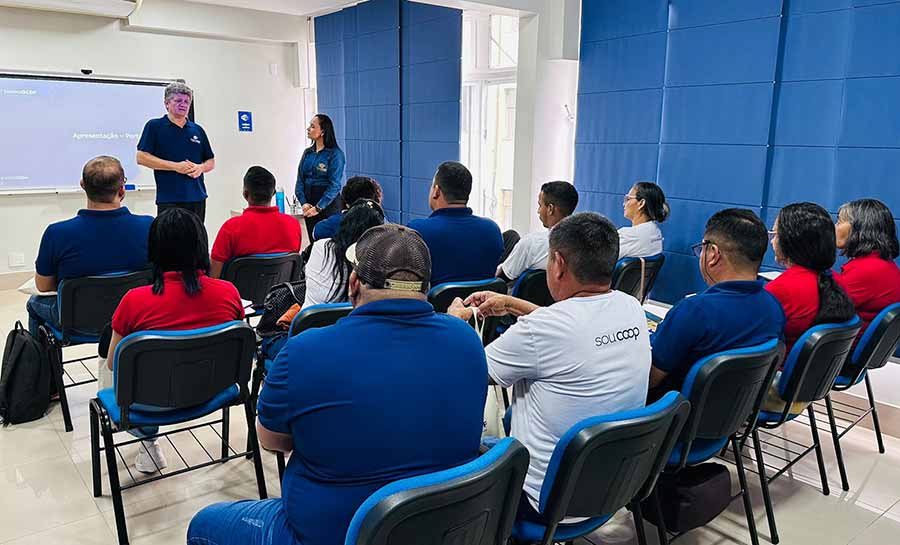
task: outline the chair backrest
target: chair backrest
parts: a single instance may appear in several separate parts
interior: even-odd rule
[[[243,256],[229,260],[223,268],[221,278],[230,282],[237,288],[241,298],[252,301],[254,307],[261,307],[271,287],[280,283],[297,281],[300,277],[303,265],[299,254],[287,253],[274,254]]]
[[[635,499],[643,499],[650,493],[672,450],[690,411],[690,404],[677,392],[670,392],[656,402],[639,409],[585,419],[571,427],[558,442],[550,459],[539,499],[539,509],[548,524],[548,531],[552,532],[556,524],[565,517],[597,517],[611,514]]]
[[[345,545],[505,545],[511,532],[529,461],[527,449],[515,439],[508,438],[501,441],[486,453],[469,463],[443,471],[400,480],[380,488],[357,509],[346,534]]]
[[[332,325],[341,318],[348,315],[353,309],[352,303],[331,303],[310,306],[304,309],[293,318],[288,336],[294,336],[308,329],[324,327]]]
[[[646,300],[665,261],[665,254],[656,255],[642,258],[630,257],[623,258],[618,260],[614,269],[612,279],[612,289],[627,293],[638,299],[642,303]],[[643,269],[643,284],[642,281],[642,267]]]
[[[499,293],[506,293],[506,283],[501,279],[495,278],[476,281],[460,282],[449,282],[440,284],[432,287],[428,294],[428,299],[436,312],[446,312],[453,300],[457,297],[464,299],[473,293],[480,291],[493,291]]]
[[[749,419],[754,422],[765,394],[784,352],[784,345],[779,339],[773,339],[762,344],[719,352],[700,359],[691,368],[683,384],[681,392],[691,402],[691,413],[680,438],[681,452],[679,467],[684,464],[694,439],[718,439],[730,437]]]
[[[858,370],[857,375],[866,369],[875,369],[883,367],[894,353],[900,343],[900,303],[896,303],[885,308],[872,320],[851,354],[849,362],[851,369]]]
[[[223,324],[199,329],[178,331],[141,331],[127,336],[117,345],[114,356],[114,380],[117,404],[122,408],[122,425],[127,428],[127,406],[137,403],[163,408],[177,409],[200,405],[212,399],[228,387],[237,385],[242,395],[246,397],[256,343],[255,333],[245,322],[233,321]]]
[[[851,320],[841,323],[829,323],[813,326],[797,339],[791,351],[786,357],[778,387],[779,396],[787,403],[783,413],[782,421],[786,420],[791,404],[798,402],[810,402],[822,399],[829,394],[842,367],[847,359],[862,322],[855,315]]]
[[[58,303],[61,329],[64,335],[68,335],[76,331],[82,334],[100,335],[105,327],[109,324],[120,301],[129,290],[150,284],[152,277],[150,270],[116,273],[62,280],[58,288]]]
[[[540,306],[549,306],[555,303],[547,285],[546,270],[536,269],[529,269],[520,275],[513,286],[511,295],[526,300]]]

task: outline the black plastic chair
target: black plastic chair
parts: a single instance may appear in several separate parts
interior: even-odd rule
[[[476,281],[458,282],[447,282],[432,287],[428,294],[428,299],[436,312],[445,313],[455,298],[459,297],[464,300],[471,294],[481,291],[491,291],[503,294],[507,293],[507,284],[500,277]],[[485,346],[495,339],[500,321],[499,317],[487,317],[484,322],[482,342]]]
[[[519,276],[512,287],[511,294],[515,297],[526,300],[540,306],[549,306],[555,303],[547,285],[546,270],[536,269],[529,269]]]
[[[308,307],[294,316],[289,329],[289,337],[292,337],[306,330],[315,328],[326,327],[334,324],[341,318],[346,316],[354,309],[350,303],[328,303]],[[253,372],[250,401],[255,416],[258,397],[262,382],[274,362],[273,358],[269,357],[260,350],[257,354],[257,363]],[[284,453],[276,452],[279,479],[283,478],[285,467],[285,460]]]
[[[778,543],[779,539],[768,485],[810,452],[815,451],[819,468],[823,494],[828,495],[830,491],[812,402],[824,399],[828,396],[843,365],[847,358],[860,327],[859,317],[855,317],[849,321],[838,324],[820,324],[809,329],[798,339],[785,359],[783,368],[777,387],[780,398],[786,402],[782,412],[760,411],[757,418],[757,426],[753,427],[752,434],[754,449],[772,543]],[[771,476],[767,477],[759,428],[775,429],[803,413],[790,413],[794,403],[808,404],[806,409],[809,420],[813,443]],[[842,467],[841,453],[838,449],[837,456]]]
[[[547,545],[560,541],[570,541],[594,531],[605,523],[623,506],[630,506],[634,515],[640,544],[646,544],[639,502],[648,496],[671,453],[690,412],[690,404],[677,392],[670,392],[656,402],[639,409],[585,419],[571,427],[560,439],[551,457],[541,490],[538,512],[543,520],[538,522],[518,518],[512,535],[517,543],[540,543]],[[567,517],[588,517],[584,521],[573,523],[560,522]]]
[[[612,279],[612,289],[630,294],[643,304],[646,300],[665,261],[665,254],[658,254],[653,256],[640,258],[634,257],[627,257],[618,260],[614,269]]]
[[[879,452],[883,454],[885,450],[881,429],[870,379],[869,371],[884,367],[900,343],[900,303],[886,307],[874,318],[860,339],[835,381],[833,391],[844,391],[865,380],[869,407],[860,413],[855,411],[854,407],[831,400],[829,395],[826,399],[832,435],[835,441],[836,452],[840,451],[840,438],[859,423],[866,415],[871,414]],[[842,405],[841,411],[856,418],[839,434],[831,403]],[[841,455],[839,459],[842,476],[846,475]]]
[[[124,490],[205,467],[250,455],[253,460],[260,498],[265,499],[267,495],[261,459],[247,387],[256,343],[254,331],[243,322],[233,321],[218,326],[184,331],[147,331],[131,334],[120,341],[113,356],[115,388],[101,390],[90,403],[93,494],[97,498],[102,494],[100,467],[100,451],[105,451],[119,544],[126,545],[128,538],[122,496]],[[222,411],[221,419],[157,434],[153,437],[163,437],[197,428],[221,423],[221,455],[206,462],[163,473],[124,485],[120,485],[117,461],[117,447],[143,441],[138,439],[114,443],[114,434],[141,427],[177,425],[217,412]],[[229,407],[243,405],[248,427],[248,452],[235,452],[229,445]],[[99,441],[102,434],[103,448]]]
[[[734,452],[746,517],[753,545],[758,545],[758,536],[755,525],[744,466],[740,454],[742,441],[739,437],[740,430],[748,423],[752,427],[773,375],[784,352],[784,345],[776,338],[759,345],[725,351],[704,357],[694,364],[685,379],[681,392],[691,402],[691,413],[664,471],[675,474],[685,466],[699,464],[713,458],[730,444]],[[668,544],[668,538],[657,491],[653,490],[651,497],[655,509],[660,544]]]
[[[59,395],[66,433],[73,430],[66,389],[98,381],[93,372],[84,365],[84,361],[97,358],[94,356],[63,360],[63,347],[99,343],[103,330],[111,323],[112,317],[121,299],[131,289],[147,285],[151,282],[151,271],[145,271],[118,273],[62,280],[59,284],[57,292],[60,329],[46,322],[40,327],[48,350],[54,378]],[[66,364],[79,363],[92,378],[86,380],[76,381],[65,369]],[[70,383],[65,385],[64,375],[69,376]]]
[[[220,277],[234,284],[243,299],[251,301],[254,309],[261,309],[266,296],[271,288],[280,283],[297,281],[302,273],[303,263],[299,254],[287,253],[263,254],[239,257],[229,260],[224,266]]]
[[[513,524],[529,461],[527,449],[515,439],[507,438],[473,461],[455,468],[396,481],[379,489],[357,509],[346,534],[345,545],[398,545],[405,544],[428,545],[505,545]]]

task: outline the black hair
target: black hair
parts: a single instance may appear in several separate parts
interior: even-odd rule
[[[244,189],[248,191],[249,200],[253,203],[269,203],[276,190],[276,181],[274,175],[262,166],[253,166],[248,169],[243,179],[243,183]]]
[[[645,203],[643,211],[651,221],[661,223],[665,221],[669,214],[669,206],[666,201],[665,195],[662,189],[656,183],[644,181],[634,183],[635,195],[636,200],[643,200]]]
[[[434,177],[434,183],[440,188],[448,203],[455,204],[464,204],[468,202],[472,187],[472,176],[469,170],[465,166],[457,162],[450,161],[440,164]]]
[[[727,208],[716,213],[707,221],[704,237],[714,243],[732,258],[732,263],[741,266],[758,268],[767,249],[768,243],[767,228],[760,218],[751,210],[738,208]]]
[[[579,197],[576,188],[568,182],[564,181],[552,181],[543,184],[541,187],[541,192],[544,196],[544,204],[551,204],[560,209],[564,217],[572,214],[577,206]]]
[[[348,300],[347,288],[352,267],[346,256],[347,249],[359,239],[369,228],[384,224],[384,212],[380,205],[372,200],[365,199],[359,201],[348,210],[343,213],[337,233],[327,241],[325,251],[331,255],[333,264],[332,268],[333,280],[329,298],[330,302],[343,302]]]
[[[379,183],[371,177],[363,176],[352,176],[346,183],[341,192],[341,196],[344,207],[348,209],[360,199],[368,199],[380,203],[382,202],[383,195],[381,187]]]
[[[156,217],[150,227],[148,243],[148,260],[152,267],[152,292],[157,295],[164,293],[163,273],[172,271],[181,272],[185,288],[189,296],[200,292],[199,273],[209,274],[210,263],[207,233],[199,217],[192,212],[178,208],[166,209]]]
[[[82,174],[84,190],[89,200],[94,202],[109,203],[113,202],[119,191],[125,182],[125,175],[122,165],[116,158],[109,156],[99,156],[92,159],[85,164]]]
[[[832,277],[831,268],[834,264],[836,254],[835,231],[830,215],[825,209],[815,203],[803,202],[788,205],[781,210],[776,220],[777,242],[779,253],[792,264],[801,266],[818,273],[818,285],[819,307],[813,323],[837,323],[847,321],[855,315],[854,304],[841,286]]]
[[[339,149],[333,123],[331,119],[328,115],[319,113],[314,116],[318,121],[320,129],[323,133],[323,139],[324,147],[330,149]],[[315,151],[315,142],[307,149]]]
[[[551,250],[559,253],[564,257],[569,269],[577,280],[586,284],[609,284],[618,258],[619,250],[619,236],[614,224],[606,218],[593,212],[582,212],[567,217],[554,226],[549,232],[549,246]]]
[[[877,251],[882,259],[891,260],[896,259],[900,254],[896,226],[890,209],[881,201],[874,199],[860,199],[845,204],[839,208],[839,216],[850,223],[851,229],[849,236],[842,254],[850,258],[864,256]]]

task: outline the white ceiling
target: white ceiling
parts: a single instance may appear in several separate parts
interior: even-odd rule
[[[187,1],[224,6],[259,10],[292,15],[312,15],[357,3],[361,0],[189,0]]]

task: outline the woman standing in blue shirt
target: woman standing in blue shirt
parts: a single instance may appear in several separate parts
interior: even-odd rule
[[[313,117],[307,130],[307,136],[314,142],[309,148],[305,149],[300,162],[295,190],[296,197],[302,206],[302,212],[305,218],[308,233],[312,233],[314,227],[319,221],[340,211],[341,207],[340,194],[345,164],[344,154],[338,145],[332,121],[327,115],[318,114]]]

